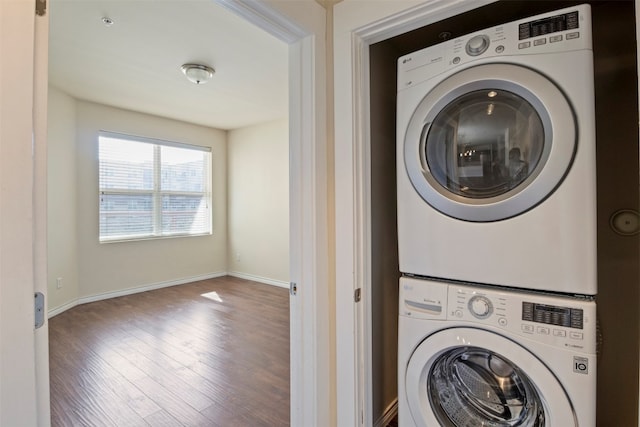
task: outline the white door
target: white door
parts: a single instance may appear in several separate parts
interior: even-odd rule
[[[550,369],[530,351],[506,337],[484,330],[472,328],[450,328],[438,332],[426,338],[412,354],[406,369],[406,393],[412,418],[417,426],[428,426],[463,427],[480,425],[541,427],[548,426],[576,426],[577,422],[572,405],[564,389]]]
[[[35,127],[43,125],[34,109],[34,97],[41,96],[40,87],[34,89],[35,70],[46,69],[46,57],[39,57],[34,65],[34,42],[37,26],[43,25],[42,18],[36,19],[34,0],[0,1],[0,255],[0,425],[15,426],[48,425],[48,376],[46,360],[47,336],[46,327],[34,330],[34,292],[43,290],[38,282],[42,272],[42,227],[42,176],[37,176],[42,158],[40,133],[33,134]]]

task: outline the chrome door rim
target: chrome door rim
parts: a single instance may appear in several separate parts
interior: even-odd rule
[[[450,349],[466,346],[473,342],[475,346],[487,349],[500,349],[500,355],[520,367],[533,380],[545,410],[546,426],[559,425],[566,427],[578,427],[578,422],[574,407],[562,383],[548,366],[527,348],[505,336],[487,330],[467,327],[455,327],[434,332],[419,343],[406,363],[404,392],[414,423],[419,427],[432,427],[439,424],[432,410],[426,384],[431,368],[437,359]]]

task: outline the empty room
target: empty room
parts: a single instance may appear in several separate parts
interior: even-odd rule
[[[146,2],[80,2],[59,0],[50,3],[47,180],[49,357],[52,425],[289,425],[289,178],[288,45],[212,2],[159,2],[151,9]]]

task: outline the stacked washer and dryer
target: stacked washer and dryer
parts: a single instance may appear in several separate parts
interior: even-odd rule
[[[595,427],[596,387],[596,195],[594,85],[590,6],[581,5],[489,28],[403,56],[398,61],[398,234],[400,271],[398,405],[400,426],[454,427],[497,426]]]

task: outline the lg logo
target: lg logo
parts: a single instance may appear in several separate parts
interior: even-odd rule
[[[588,364],[589,362],[587,358],[580,357],[574,356],[573,361],[573,372],[583,374],[588,374]]]

